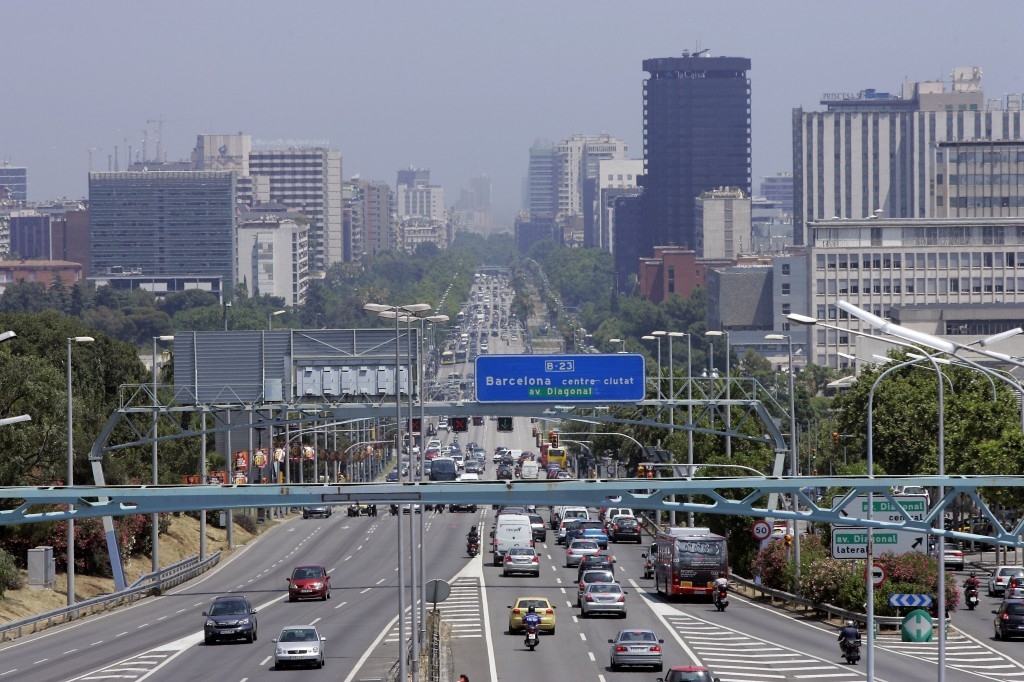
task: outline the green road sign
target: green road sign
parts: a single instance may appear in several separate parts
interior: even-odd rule
[[[868,529],[832,526],[832,536],[831,553],[834,559],[867,559]],[[926,552],[927,545],[923,534],[904,531],[877,530],[873,532],[874,556],[887,552],[900,554],[912,551]]]
[[[872,518],[876,520],[895,521],[903,521],[905,514],[915,520],[922,520],[928,510],[927,500],[924,496],[908,495],[894,496],[905,513],[895,504],[880,494],[874,494],[872,501]],[[860,495],[847,503],[841,510],[843,516],[858,518],[867,518],[867,495]],[[833,507],[840,501],[841,497],[835,496],[832,501]]]
[[[901,636],[903,642],[931,642],[933,634],[933,620],[929,613],[925,610],[917,609],[909,613],[903,620],[901,624]]]

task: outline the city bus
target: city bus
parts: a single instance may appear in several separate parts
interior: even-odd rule
[[[713,600],[713,584],[722,572],[728,573],[728,559],[726,537],[712,533],[708,528],[684,528],[674,527],[658,533],[655,540],[658,549],[654,562],[655,585],[657,592],[670,598],[687,595],[701,595]]]
[[[568,467],[567,458],[568,460],[568,450],[564,447],[548,447],[546,453],[546,459],[544,462],[545,467],[552,465],[556,465],[561,469],[566,470]]]
[[[466,348],[461,348],[456,350],[454,356],[454,362],[459,363],[466,362],[468,358],[468,354]]]
[[[450,350],[446,350],[441,353],[441,365],[455,365],[455,353]]]

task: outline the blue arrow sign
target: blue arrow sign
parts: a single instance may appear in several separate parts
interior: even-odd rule
[[[931,595],[921,594],[890,594],[889,601],[890,606],[899,607],[909,607],[918,608],[922,607],[926,608],[932,606],[932,599]]]
[[[475,367],[475,389],[478,402],[635,402],[645,398],[644,358],[641,354],[609,354],[551,355],[482,355],[477,357]]]

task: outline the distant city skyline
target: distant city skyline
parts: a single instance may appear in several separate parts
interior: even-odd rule
[[[430,168],[432,181],[444,188],[450,205],[479,173],[490,176],[494,225],[509,227],[519,207],[533,141],[605,133],[626,141],[630,158],[642,158],[642,60],[680,55],[684,50],[708,49],[712,55],[751,59],[753,185],[792,167],[792,109],[817,110],[823,92],[898,91],[903,81],[948,80],[954,66],[977,66],[983,70],[982,86],[988,100],[1024,91],[1024,79],[1016,73],[1017,27],[1024,16],[1024,6],[1010,0],[985,3],[985,31],[973,34],[948,18],[962,3],[869,0],[852,11],[847,7],[805,0],[783,4],[724,2],[712,6],[668,1],[642,3],[628,12],[608,0],[550,2],[527,0],[508,7],[452,0],[439,7],[405,1],[353,4],[311,0],[296,6],[287,23],[281,21],[279,4],[258,0],[239,6],[186,0],[162,6],[110,0],[90,3],[5,2],[6,52],[20,57],[4,88],[6,102],[0,145],[0,161],[28,169],[28,200],[86,197],[89,169],[105,172],[116,145],[123,164],[125,141],[140,153],[145,129],[148,157],[187,160],[198,134],[247,132],[256,140],[327,144],[344,158],[344,175],[393,182],[399,168]]]

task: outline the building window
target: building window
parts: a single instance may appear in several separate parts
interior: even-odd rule
[[[783,303],[781,307],[782,313],[782,315],[787,316],[791,313],[791,307],[789,303]]]
[[[791,275],[790,274],[790,264],[788,263],[783,263],[781,266],[781,274],[785,276]]]
[[[782,331],[790,331],[792,325],[788,322],[783,322],[781,325]]]
[[[790,293],[790,283],[786,282],[781,284],[781,291],[782,295],[789,295]]]

